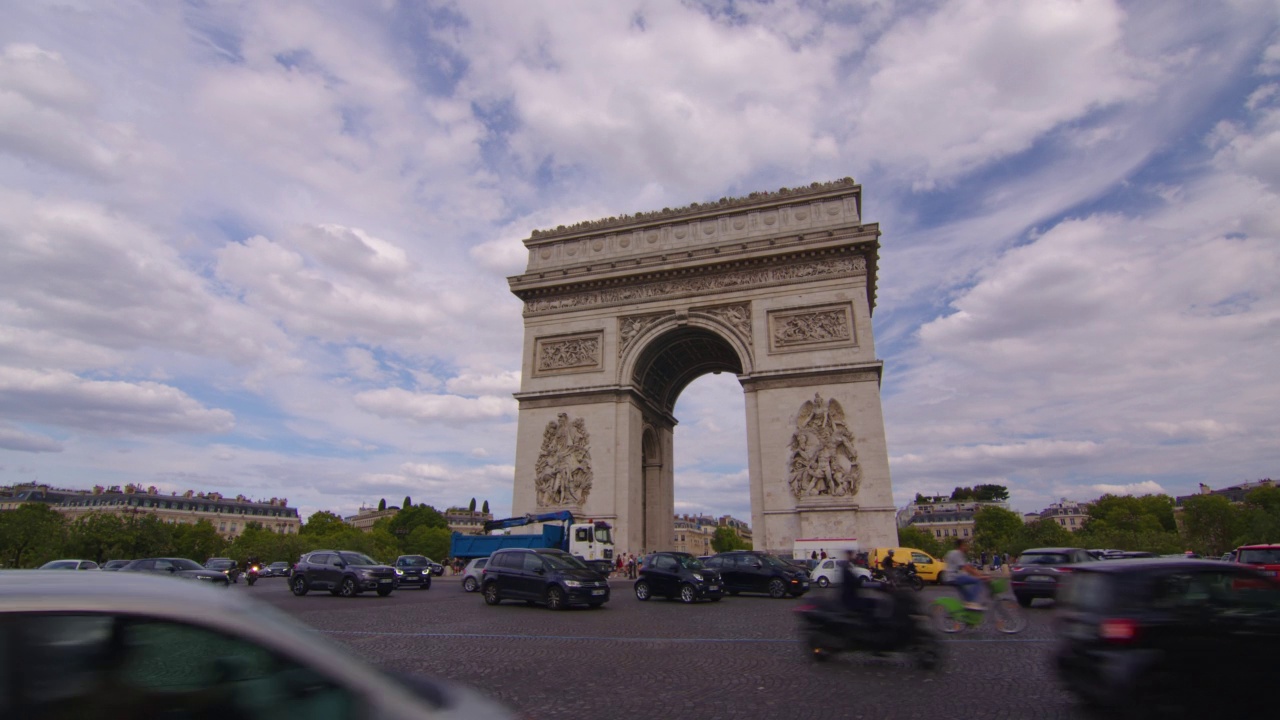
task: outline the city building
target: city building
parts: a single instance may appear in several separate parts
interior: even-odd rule
[[[445,511],[444,515],[450,531],[466,535],[479,535],[484,534],[484,523],[494,519],[492,513],[473,510],[463,507],[451,507]]]
[[[1053,503],[1037,514],[1029,514],[1024,517],[1024,522],[1034,522],[1038,520],[1049,520],[1072,532],[1079,530],[1088,518],[1089,503],[1079,503],[1062,497],[1059,502]]]
[[[714,550],[711,545],[718,523],[716,519],[708,516],[696,516],[683,515],[675,517],[675,535],[672,549],[679,552],[686,552],[696,556],[704,556],[714,554]]]
[[[242,495],[230,499],[216,492],[205,493],[188,490],[180,496],[176,493],[163,494],[155,486],[145,487],[133,484],[107,487],[96,486],[91,490],[54,488],[47,485],[27,484],[0,489],[0,511],[15,509],[24,503],[33,502],[44,503],[72,520],[95,511],[119,515],[153,515],[168,523],[194,524],[200,520],[209,520],[220,535],[231,539],[242,533],[249,523],[256,522],[271,531],[285,534],[298,532],[301,524],[297,509],[288,507],[287,499],[251,500]]]
[[[380,519],[394,516],[401,508],[393,506],[389,506],[382,510],[362,505],[355,515],[343,517],[343,521],[364,532],[371,532],[375,523]]]
[[[1257,481],[1247,482],[1216,490],[1201,482],[1199,486],[1199,492],[1193,495],[1179,496],[1175,498],[1175,507],[1180,508],[1187,499],[1201,495],[1212,495],[1226,497],[1231,503],[1242,503],[1249,492],[1262,487],[1275,487],[1275,481],[1269,478],[1265,478]]]
[[[1009,510],[1007,501],[954,501],[944,495],[926,497],[918,496],[916,500],[897,512],[898,528],[914,527],[927,533],[940,540],[971,537],[973,533],[975,514],[984,507],[998,507]]]

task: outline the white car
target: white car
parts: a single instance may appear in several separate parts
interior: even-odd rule
[[[50,561],[41,566],[39,570],[84,570],[99,569],[98,565],[95,561],[76,559],[64,559]]]
[[[474,592],[479,590],[482,572],[488,561],[488,557],[472,559],[465,567],[462,574],[462,586],[465,592]]]
[[[823,588],[834,586],[838,586],[841,582],[842,568],[848,561],[830,558],[821,561],[811,572],[811,582]],[[871,574],[869,570],[855,565],[852,570],[855,575],[867,580],[871,580]]]

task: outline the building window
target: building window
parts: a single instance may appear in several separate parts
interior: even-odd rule
[[[219,525],[219,532],[225,532],[226,530],[226,523],[222,521]]]

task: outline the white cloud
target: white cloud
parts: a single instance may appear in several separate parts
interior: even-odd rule
[[[513,416],[517,407],[514,399],[489,396],[470,398],[453,395],[446,395],[417,393],[398,388],[362,392],[354,398],[358,407],[381,417],[399,418],[424,423],[445,423],[486,421]]]
[[[1152,494],[1168,494],[1167,490],[1155,481],[1145,481],[1121,485],[1107,484],[1095,484],[1088,487],[1099,495],[1107,494],[1118,495],[1129,495],[1138,496]]]
[[[481,395],[486,396],[498,396],[519,391],[521,380],[521,373],[515,369],[495,374],[482,374],[464,371],[446,382],[445,387],[450,393],[469,396]]]
[[[0,422],[0,449],[12,450],[20,452],[38,453],[45,452],[60,452],[64,449],[62,443],[50,437],[25,431],[20,428],[8,423]]]

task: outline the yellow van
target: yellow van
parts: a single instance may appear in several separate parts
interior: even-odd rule
[[[921,550],[913,548],[899,547],[895,548],[875,548],[869,552],[868,561],[878,567],[886,555],[891,553],[895,564],[903,566],[911,562],[915,564],[917,572],[921,579],[927,582],[938,582],[940,575],[945,568],[944,563]]]

